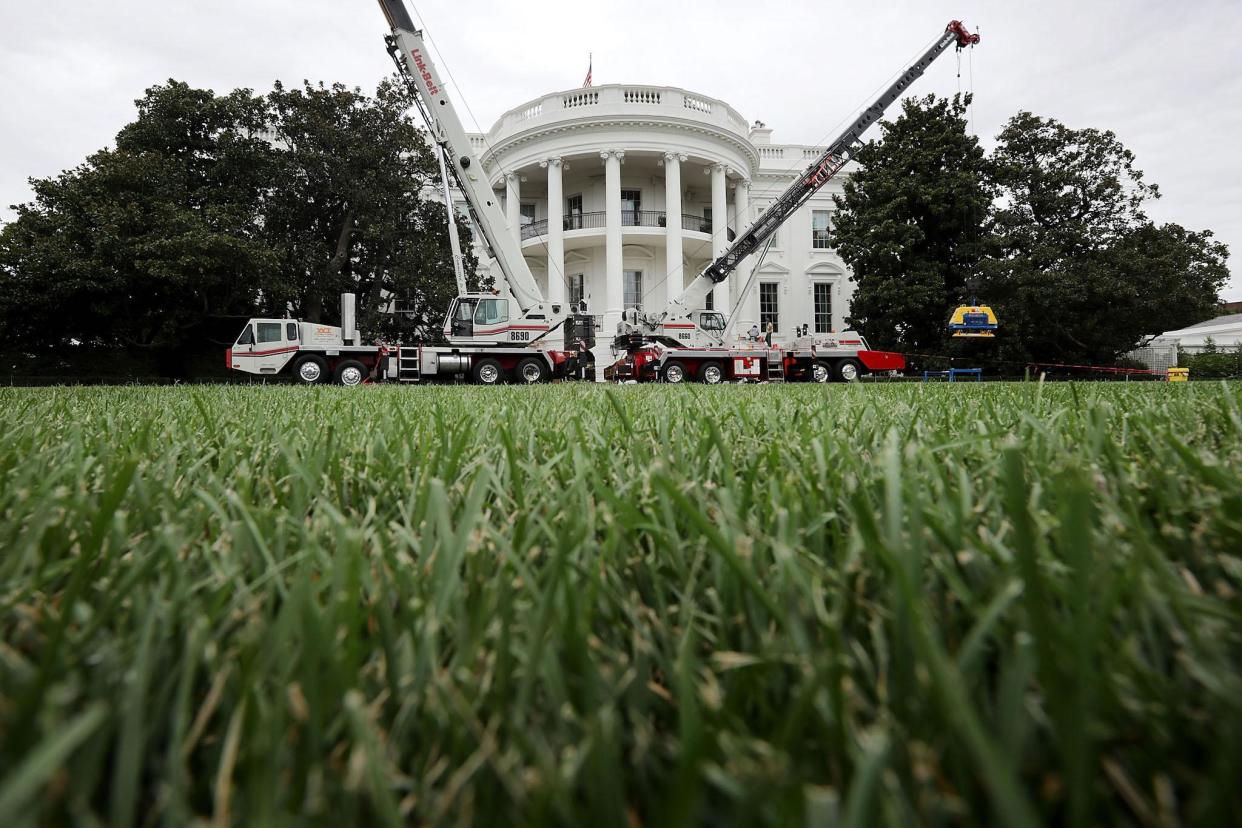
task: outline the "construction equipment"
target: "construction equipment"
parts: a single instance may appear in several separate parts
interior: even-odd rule
[[[466,200],[472,218],[509,289],[509,297],[496,293],[466,293],[459,251],[453,250],[460,294],[451,303],[442,328],[448,345],[362,346],[354,326],[353,296],[342,297],[342,324],[339,328],[290,320],[251,320],[227,356],[230,368],[259,375],[290,374],[301,383],[314,384],[333,379],[343,385],[357,385],[369,379],[415,382],[436,378],[464,378],[480,384],[496,384],[509,380],[530,384],[556,378],[583,378],[594,371],[595,323],[583,304],[551,303],[544,298],[503,215],[435,65],[402,0],[378,0],[392,31],[384,40],[442,158],[442,175],[454,181]],[[445,193],[453,233],[453,208],[446,182]]]
[[[998,327],[998,321],[995,313],[990,307],[979,305],[965,305],[957,308],[950,319],[948,327],[953,333],[953,338],[993,338]]]
[[[614,344],[614,349],[627,352],[611,373],[641,381],[660,379],[676,382],[678,377],[692,376],[710,384],[719,374],[716,366],[725,366],[720,381],[771,376],[765,366],[780,359],[784,378],[823,382],[829,379],[852,381],[863,373],[904,368],[904,359],[899,355],[869,350],[862,336],[849,330],[838,336],[802,337],[790,350],[776,351],[747,346],[735,349],[729,345],[737,319],[737,310],[756,284],[756,265],[726,324],[719,313],[698,310],[711,290],[726,279],[763,246],[769,245],[776,231],[852,160],[864,134],[904,92],[949,48],[963,49],[980,43],[979,35],[969,32],[962,22],[952,20],[944,34],[840,134],[794,183],[676,298],[658,313],[630,312]]]

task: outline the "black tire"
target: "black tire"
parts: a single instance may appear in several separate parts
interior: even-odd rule
[[[834,367],[833,372],[834,380],[838,382],[845,382],[850,383],[858,381],[861,377],[864,370],[860,362],[854,359],[845,359],[837,362]]]
[[[533,357],[528,357],[519,362],[514,373],[515,381],[520,384],[537,384],[547,381],[549,373],[547,365],[543,360]]]
[[[704,384],[713,385],[724,383],[725,377],[723,368],[719,362],[710,361],[702,364],[699,369],[698,376],[698,380]]]
[[[833,378],[833,369],[830,364],[822,360],[816,360],[812,364],[808,373],[808,380],[813,383],[820,384],[828,383]]]
[[[473,382],[480,385],[500,385],[504,379],[504,371],[500,363],[496,359],[487,358],[478,361],[474,364],[471,374]]]
[[[356,360],[345,360],[338,365],[333,375],[334,381],[337,385],[348,387],[356,387],[362,385],[369,377],[369,371],[364,364]]]
[[[687,372],[685,367],[681,362],[673,361],[665,365],[662,372],[662,377],[665,382],[671,384],[681,384],[685,382],[687,377]]]
[[[297,360],[292,367],[293,376],[298,383],[304,385],[316,385],[326,382],[330,374],[326,361],[317,355],[306,355]]]

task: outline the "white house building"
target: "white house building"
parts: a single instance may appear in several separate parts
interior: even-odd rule
[[[470,136],[534,274],[550,301],[587,300],[591,312],[602,317],[603,331],[611,331],[625,308],[638,305],[652,312],[674,297],[727,245],[730,234],[747,226],[823,151],[820,147],[772,143],[772,130],[759,122],[752,124],[725,101],[671,87],[609,85],[548,94],[506,112],[486,134]],[[774,324],[777,340],[787,339],[796,327],[807,325],[815,332],[842,330],[852,291],[847,269],[831,245],[832,194],[841,192],[841,180],[830,183],[782,227],[761,267],[757,287],[738,308],[744,331],[753,323]],[[712,307],[730,314],[757,256],[714,293]]]

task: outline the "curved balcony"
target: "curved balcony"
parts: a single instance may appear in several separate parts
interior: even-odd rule
[[[630,130],[640,124],[677,130],[703,133],[732,147],[739,159],[746,158],[756,167],[759,162],[758,153],[750,141],[750,123],[725,101],[677,88],[639,85],[606,85],[552,93],[527,102],[503,114],[484,136],[474,136],[475,146],[485,167],[491,167],[498,155],[506,154],[515,147],[547,135],[561,134],[570,129],[623,123]]]
[[[666,211],[624,210],[621,214],[621,227],[662,228],[667,227],[668,217]],[[607,212],[597,212],[575,213],[562,217],[563,228],[566,232],[578,230],[607,229]],[[711,221],[702,216],[683,214],[681,218],[683,232],[711,235]],[[522,225],[521,238],[523,242],[547,235],[549,223],[547,218]]]

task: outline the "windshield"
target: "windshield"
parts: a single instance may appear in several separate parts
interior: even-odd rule
[[[253,328],[249,323],[247,325],[239,337],[236,343],[238,345],[250,345],[254,344],[254,339]]]
[[[475,318],[476,325],[492,325],[507,322],[508,318],[507,308],[508,302],[502,299],[484,299],[479,302]]]
[[[700,317],[700,326],[703,330],[708,331],[720,332],[724,330],[725,324],[723,314],[716,312],[703,312]]]

